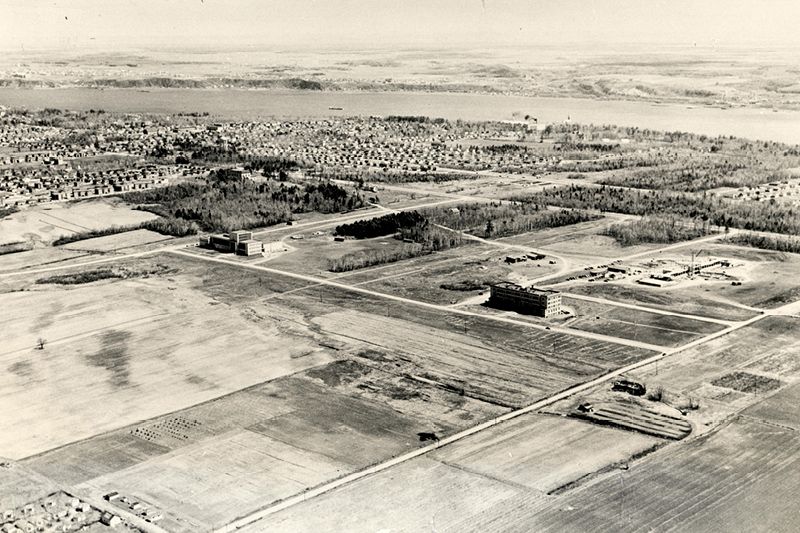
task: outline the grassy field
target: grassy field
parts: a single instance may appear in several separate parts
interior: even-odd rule
[[[468,246],[406,261],[378,269],[366,269],[338,278],[343,283],[364,286],[372,290],[427,302],[441,304],[451,304],[487,291],[489,284],[522,274],[537,267],[524,264],[509,266],[503,262],[506,254],[489,245],[477,244],[469,244]],[[546,274],[549,265],[544,261],[545,267],[537,270]],[[466,290],[457,290],[461,286]]]
[[[8,254],[0,256],[0,274],[10,272],[14,272],[66,264],[71,261],[76,262],[90,257],[90,254],[83,252],[72,251],[61,248],[48,248],[38,248],[20,253]]]
[[[646,244],[624,247],[618,244],[613,238],[601,234],[608,226],[628,219],[620,215],[608,215],[597,220],[556,228],[537,231],[517,236],[500,239],[500,241],[518,245],[530,246],[540,250],[549,251],[570,259],[576,265],[584,264],[588,265],[595,264],[600,261],[643,252],[657,248],[659,244]]]

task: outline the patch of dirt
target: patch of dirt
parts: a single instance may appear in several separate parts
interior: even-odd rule
[[[745,372],[737,371],[723,376],[712,381],[711,384],[717,386],[727,388],[746,393],[765,393],[775,390],[781,386],[782,382],[778,380],[764,376],[752,374]]]

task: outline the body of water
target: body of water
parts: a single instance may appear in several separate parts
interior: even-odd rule
[[[447,93],[329,92],[220,89],[155,89],[151,90],[67,88],[55,89],[22,89],[0,88],[0,105],[34,108],[52,107],[76,110],[102,109],[115,112],[152,113],[205,112],[218,117],[235,119],[298,118],[316,118],[332,116],[415,115],[471,120],[508,120],[527,113],[545,123],[570,119],[574,122],[617,125],[671,131],[677,130],[710,135],[732,135],[746,138],[800,144],[800,112],[750,108],[723,109],[697,106],[567,98],[549,98]]]

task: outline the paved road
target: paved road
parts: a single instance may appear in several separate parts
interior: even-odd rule
[[[427,308],[468,317],[472,317],[524,326],[532,329],[549,330],[573,336],[581,337],[616,344],[656,351],[662,351],[665,347],[656,345],[589,332],[574,330],[553,326],[546,326],[503,316],[483,314],[443,305],[429,303],[376,291],[357,286],[341,283],[333,280],[271,268],[258,264],[235,262],[216,256],[208,256],[190,253],[173,249],[172,253],[178,254],[202,260],[230,265],[255,270],[262,271],[281,276],[288,277],[308,282],[313,284],[329,286],[415,306]]]
[[[723,320],[703,316],[680,313],[633,304],[625,303],[607,299],[579,294],[571,293],[561,291],[562,295],[570,298],[608,305],[636,310],[655,314],[672,316],[713,323],[728,326],[737,323],[734,321]]]
[[[278,512],[289,508],[363,478],[389,469],[397,465],[411,460],[489,429],[497,425],[520,416],[537,411],[556,402],[593,388],[621,375],[657,362],[667,357],[730,333],[764,318],[765,315],[760,315],[730,326],[718,332],[703,337],[678,348],[674,348],[651,357],[612,371],[590,381],[580,384],[524,407],[507,413],[442,439],[438,442],[415,450],[362,470],[318,486],[264,508],[218,529],[215,533],[228,533],[240,529]]]
[[[124,254],[119,254],[105,255],[99,258],[87,261],[63,264],[56,266],[34,269],[24,269],[0,273],[0,278],[10,277],[20,275],[25,275],[49,273],[74,268],[101,264],[137,257],[141,257],[155,254],[163,252],[181,249],[193,246],[185,243],[173,244],[156,247],[149,250]]]

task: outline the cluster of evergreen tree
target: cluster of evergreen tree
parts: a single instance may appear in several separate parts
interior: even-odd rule
[[[446,120],[442,118],[433,118],[425,116],[414,116],[394,115],[390,115],[382,119],[388,122],[409,122],[424,123],[441,124],[446,122]]]
[[[198,234],[200,229],[198,224],[194,221],[173,217],[162,217],[147,221],[142,224],[142,228],[157,232],[158,233],[180,237]]]
[[[549,167],[552,170],[586,173],[584,172],[597,172],[629,168],[644,167],[653,167],[661,163],[657,158],[646,157],[626,156],[612,159],[593,159],[585,161],[563,161],[554,166]]]
[[[350,253],[338,258],[329,259],[328,264],[328,270],[332,272],[346,272],[362,268],[395,262],[402,260],[429,254],[434,252],[432,250],[416,243],[405,244],[401,247],[393,250],[370,250]]]
[[[788,237],[768,236],[752,233],[740,233],[726,238],[726,242],[733,244],[753,247],[768,250],[793,253],[800,253],[800,239],[793,237]]]
[[[401,228],[397,238],[412,242],[404,244],[400,247],[392,250],[378,249],[354,252],[328,261],[328,269],[333,272],[345,272],[377,265],[389,263],[429,254],[459,246],[466,242],[459,233],[435,225],[426,220],[422,220],[410,227]]]
[[[422,212],[431,222],[457,230],[488,238],[508,236],[548,228],[566,226],[599,218],[583,211],[573,210],[549,210],[542,204],[531,202],[493,202],[482,204],[462,204],[453,208],[439,208]]]
[[[174,231],[181,235],[192,231],[192,223],[204,231],[226,231],[267,226],[291,220],[293,213],[315,211],[326,213],[341,212],[363,207],[364,201],[360,195],[328,182],[303,186],[276,182],[258,183],[210,179],[206,181],[189,182],[151,190],[131,192],[124,195],[126,201],[140,205],[140,208],[157,214],[167,219],[159,223],[164,231]]]
[[[556,145],[554,150],[567,151],[571,150],[580,151],[585,151],[606,153],[620,150],[621,146],[619,143],[591,142],[578,142],[568,141]]]
[[[470,147],[475,149],[473,151],[480,151],[487,152],[491,154],[502,154],[520,152],[526,152],[531,151],[525,145],[519,144],[514,144],[507,143],[499,145],[489,145],[483,146],[478,149],[478,147]]]
[[[633,173],[626,176],[614,176],[601,181],[602,184],[644,189],[665,190],[673,190],[691,192],[698,192],[723,187],[751,187],[786,178],[780,172],[757,168],[747,168],[743,163],[731,163],[727,161],[720,162],[683,165],[669,167],[659,167]]]
[[[461,233],[437,225],[426,219],[423,220],[411,226],[401,227],[397,237],[406,241],[410,241],[419,243],[433,251],[440,251],[463,245],[464,239]]]
[[[356,171],[345,169],[330,168],[318,173],[319,177],[323,179],[334,179],[354,181],[363,185],[368,182],[397,184],[418,182],[441,183],[457,180],[477,179],[480,175],[470,172],[432,172],[428,171],[416,172],[389,170],[377,172],[371,171]]]
[[[706,194],[686,194],[670,191],[642,190],[611,187],[586,187],[574,185],[549,189],[529,196],[516,198],[528,202],[580,209],[592,209],[638,215],[670,214],[690,219],[700,219],[717,226],[796,235],[800,235],[800,213],[796,207],[786,204],[767,202],[748,202],[732,201],[716,195]]]
[[[404,212],[394,213],[366,220],[361,220],[348,224],[344,224],[336,227],[335,231],[336,235],[349,236],[359,239],[371,238],[393,234],[402,228],[406,228],[414,226],[424,221],[424,217],[416,211],[406,211]]]
[[[611,225],[602,233],[613,238],[622,246],[630,246],[645,243],[672,243],[695,239],[709,234],[710,230],[707,221],[691,220],[675,216],[669,215],[667,216],[647,216],[635,221]]]
[[[142,224],[134,224],[136,225],[117,226],[96,230],[90,230],[61,236],[52,242],[52,246],[58,246],[80,241],[100,237],[127,232],[142,228]]]
[[[280,157],[266,156],[259,156],[257,157],[248,157],[244,165],[246,169],[253,171],[259,171],[265,176],[270,176],[285,179],[287,172],[298,168],[298,163],[294,160]]]

